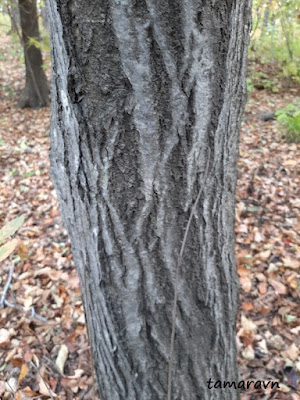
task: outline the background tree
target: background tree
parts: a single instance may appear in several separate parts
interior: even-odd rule
[[[20,27],[20,16],[18,2],[17,0],[8,0],[10,1],[5,1],[3,4],[4,8],[7,12],[10,18],[11,26],[11,28],[8,34],[18,33],[17,32]]]
[[[298,0],[285,0],[281,1],[265,0],[253,0],[253,29],[251,35],[251,43],[249,56],[250,60],[255,60],[255,62],[265,64],[270,63],[274,64],[282,70],[285,77],[290,77],[300,83],[300,43],[299,39],[300,31],[300,4]]]
[[[245,82],[247,49],[250,26],[250,0],[236,1],[120,1],[104,0],[100,6],[98,0],[72,2],[48,0],[52,44],[53,100],[51,138],[51,173],[56,186],[65,225],[71,237],[73,252],[81,282],[101,399],[165,399],[167,395],[172,313],[175,288],[178,282],[178,306],[172,387],[172,399],[239,399],[238,391],[208,390],[207,379],[232,381],[237,379],[235,326],[238,300],[238,288],[234,250],[234,212],[239,130],[246,94]],[[189,217],[202,184],[203,190],[191,224],[181,267],[176,278],[177,261]],[[204,183],[205,170],[208,166],[209,173]]]
[[[33,107],[33,108],[46,106],[49,102],[49,90],[46,76],[42,67],[43,63],[41,49],[35,45],[31,44],[29,40],[39,40],[40,36],[39,34],[38,19],[36,0],[19,0],[19,6],[22,34],[22,40],[24,49],[24,53],[26,72],[26,83],[23,92],[19,101],[19,105],[21,108],[28,107]]]

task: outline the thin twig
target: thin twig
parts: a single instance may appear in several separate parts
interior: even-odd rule
[[[54,374],[58,374],[61,378],[65,377],[65,376],[59,369],[54,361],[50,358],[44,355],[42,355],[42,361],[44,365],[50,369],[51,369]]]
[[[4,305],[6,297],[7,292],[9,288],[11,282],[14,269],[14,265],[13,264],[9,266],[9,273],[6,284],[5,284],[0,301],[0,309],[4,307],[6,305]]]
[[[32,365],[38,373],[42,380],[49,393],[51,400],[54,400],[54,396],[53,398],[52,392],[50,388],[47,384],[40,372],[36,365],[31,361],[30,360],[30,365]]]
[[[12,280],[12,276],[14,271],[14,265],[10,265],[9,270],[9,274],[0,299],[0,309],[7,307],[7,308],[16,309],[25,313],[28,314],[28,310],[26,310],[26,308],[21,306],[17,304],[10,303],[6,298],[7,293]],[[30,313],[29,317],[32,318],[36,319],[42,322],[47,322],[47,319],[43,317],[36,313],[34,306],[30,306]]]
[[[16,309],[25,313],[26,314],[28,314],[28,310],[26,310],[26,308],[16,304],[11,303],[5,299],[4,299],[3,303],[4,307],[10,308],[12,309]],[[47,318],[43,317],[40,315],[36,313],[34,306],[31,306],[30,309],[30,313],[29,318],[36,319],[40,321],[45,323],[48,322]]]
[[[16,393],[14,389],[12,387],[9,382],[9,381],[8,379],[6,383],[7,385],[10,389],[14,399],[16,399],[15,395]]]
[[[184,250],[192,219],[195,213],[201,195],[208,175],[210,155],[210,148],[208,148],[207,160],[206,167],[203,179],[195,202],[192,208],[188,222],[186,227],[184,236],[180,252],[177,263],[175,279],[175,284],[173,305],[172,318],[172,327],[170,349],[169,358],[168,381],[168,387],[167,400],[171,400],[172,382],[173,363],[174,355],[175,334],[176,328],[177,305],[178,295],[178,290],[179,272],[182,260]]]

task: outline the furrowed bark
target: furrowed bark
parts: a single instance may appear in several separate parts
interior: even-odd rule
[[[89,320],[95,367],[101,400],[158,400],[166,398],[176,265],[187,222],[199,190],[207,163],[209,171],[188,235],[178,280],[178,295],[172,390],[172,398],[180,400],[213,399],[239,399],[238,390],[208,390],[207,380],[237,381],[235,330],[238,296],[238,283],[234,253],[234,211],[237,161],[240,123],[246,96],[246,58],[250,25],[250,1],[192,0],[128,0],[78,1],[48,0],[48,6],[52,45],[52,83],[51,172],[57,191],[64,223],[68,230],[84,296],[86,315]]]

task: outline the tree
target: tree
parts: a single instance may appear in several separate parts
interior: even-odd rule
[[[49,90],[46,76],[42,68],[43,64],[41,49],[38,47],[30,43],[30,39],[39,40],[38,14],[37,11],[36,0],[19,0],[19,6],[22,34],[22,40],[24,49],[24,53],[26,72],[26,83],[23,92],[19,101],[19,107],[22,108],[29,107],[34,108],[47,106],[49,102]]]
[[[172,382],[172,399],[239,399],[238,390],[209,390],[207,380],[236,381],[238,377],[236,357],[235,329],[238,304],[238,282],[234,253],[234,211],[239,132],[246,95],[246,60],[250,23],[250,0],[232,1],[126,0],[82,1],[48,0],[48,7],[52,46],[53,91],[51,142],[51,172],[57,191],[64,223],[69,233],[80,279],[101,400],[159,400],[167,398],[173,303],[177,286],[177,311]],[[177,261],[189,217],[202,185],[202,192],[191,222],[181,265],[176,279]]]
[[[8,34],[17,33],[20,26],[20,16],[19,12],[18,1],[16,0],[12,0],[4,2],[4,10],[5,8],[10,18],[11,24],[11,28]]]

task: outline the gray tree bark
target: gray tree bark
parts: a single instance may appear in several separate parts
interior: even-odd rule
[[[17,33],[20,27],[20,16],[18,2],[17,0],[11,0],[5,7],[9,15],[11,23],[11,28],[9,32],[7,33],[10,34]]]
[[[172,389],[172,399],[184,400],[207,399],[239,399],[238,390],[207,389],[207,380],[233,381],[238,379],[235,334],[238,299],[238,282],[234,253],[234,215],[237,160],[240,124],[246,96],[246,58],[250,25],[250,0],[102,0],[78,1],[48,0],[49,21],[52,43],[52,83],[51,172],[57,191],[64,223],[68,230],[81,283],[87,320],[89,325],[96,372],[101,400],[166,400],[176,263],[188,219],[203,179],[205,167],[209,162],[209,173],[192,222],[178,279],[178,305]]]

